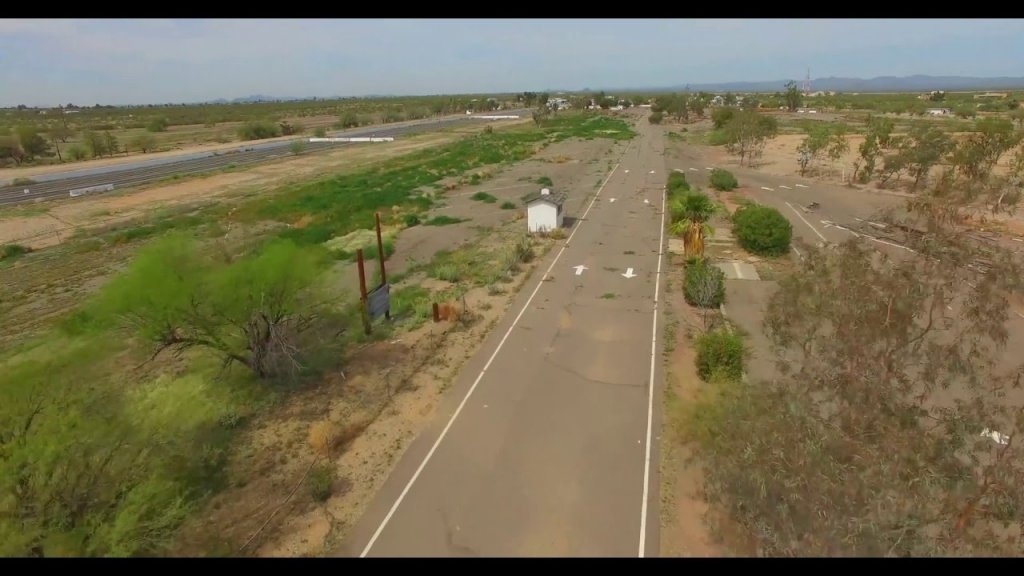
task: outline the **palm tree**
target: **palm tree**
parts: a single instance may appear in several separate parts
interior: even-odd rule
[[[686,257],[702,257],[704,252],[704,237],[714,231],[708,222],[717,211],[717,207],[707,195],[699,192],[691,192],[673,201],[670,206],[671,224],[669,230],[672,234],[683,237]]]

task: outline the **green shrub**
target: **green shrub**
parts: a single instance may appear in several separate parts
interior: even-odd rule
[[[516,208],[517,207],[515,203],[510,201],[504,201],[500,206],[501,209],[506,210],[511,210]]]
[[[706,140],[709,146],[723,146],[729,143],[729,137],[725,130],[712,130],[707,135]]]
[[[654,124],[661,124],[664,117],[663,113],[659,111],[653,113],[648,117],[649,123]]]
[[[266,121],[252,121],[245,124],[240,128],[238,132],[240,139],[245,140],[259,140],[277,137],[281,135],[281,129],[279,125]]]
[[[492,195],[488,193],[483,191],[479,191],[472,195],[471,199],[489,204],[497,202],[497,198]]]
[[[688,192],[691,188],[684,173],[673,171],[669,176],[666,185],[669,196],[673,196]]]
[[[710,185],[715,189],[721,191],[729,191],[734,189],[738,186],[738,182],[735,176],[727,170],[715,168],[710,175]]]
[[[405,227],[412,227],[420,224],[421,220],[417,214],[408,214],[404,216],[404,221]]]
[[[308,476],[307,479],[311,497],[318,502],[324,502],[330,497],[335,476],[334,468],[329,464],[323,463],[315,466]]]
[[[708,381],[717,376],[723,376],[735,380],[742,378],[744,364],[745,348],[742,336],[737,332],[727,328],[717,328],[698,337],[696,341],[696,365],[698,374],[702,380]]]
[[[789,250],[792,238],[792,225],[779,211],[771,207],[755,204],[748,204],[737,209],[733,215],[733,231],[739,244],[746,250],[754,254],[772,256],[784,254]]]
[[[722,270],[702,259],[695,261],[686,267],[684,281],[684,299],[691,305],[706,308],[718,308],[725,300],[725,276]]]
[[[30,248],[19,244],[7,244],[0,247],[0,261],[11,259],[14,259],[32,251]]]

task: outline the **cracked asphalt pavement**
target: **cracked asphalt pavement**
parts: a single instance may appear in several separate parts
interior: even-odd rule
[[[661,129],[642,120],[636,128],[641,134],[630,143],[592,204],[583,190],[571,190],[567,216],[578,218],[567,240],[554,247],[474,357],[468,361],[441,408],[436,422],[414,441],[337,554],[344,556],[486,557],[619,556],[656,555],[658,538],[657,437],[661,380],[660,341],[655,340],[656,284],[660,264],[663,188],[666,177]]]

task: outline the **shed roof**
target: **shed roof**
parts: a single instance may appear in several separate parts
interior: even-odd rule
[[[567,194],[563,192],[552,192],[546,195],[542,194],[539,190],[526,196],[524,200],[527,205],[533,204],[539,201],[547,202],[556,206],[562,206],[567,198]]]

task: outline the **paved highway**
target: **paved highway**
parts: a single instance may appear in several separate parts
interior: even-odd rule
[[[660,286],[664,221],[664,169],[662,128],[639,123],[640,136],[630,144],[594,199],[586,203],[580,190],[568,205],[569,216],[582,216],[566,241],[532,279],[475,357],[467,363],[455,385],[448,412],[413,443],[338,553],[345,556],[426,557],[545,557],[568,556],[632,557],[657,555],[658,534],[657,450],[651,429],[658,429],[658,403],[662,377],[658,349],[658,293]]]
[[[164,158],[151,159],[128,163],[33,176],[35,184],[0,186],[0,204],[14,204],[69,197],[72,191],[112,185],[117,189],[149,183],[175,175],[199,174],[234,166],[245,166],[291,156],[290,147],[296,141],[304,141],[307,153],[331,150],[347,144],[331,143],[309,143],[308,136],[292,140],[269,142],[254,142],[240,145],[234,149],[196,153]],[[488,121],[476,117],[491,114],[478,114],[473,116],[463,115],[395,124],[367,127],[328,134],[333,137],[391,137],[435,130],[440,128]],[[529,109],[493,113],[503,115],[529,115]]]

